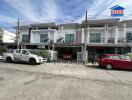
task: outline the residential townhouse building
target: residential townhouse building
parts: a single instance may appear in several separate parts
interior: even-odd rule
[[[55,36],[56,38],[57,30],[57,25],[56,27],[55,23],[41,23],[37,24],[31,24],[28,26],[21,26],[20,29],[20,42],[24,49],[25,48],[33,49],[42,48],[47,48],[48,50],[48,45],[54,43],[55,43],[56,39]]]
[[[29,28],[29,26],[22,26],[21,29],[20,33],[21,41],[23,48],[35,49],[40,48],[51,49],[57,51],[58,51],[58,56],[61,60],[62,59],[64,54],[71,54],[73,59],[76,60],[77,58],[77,52],[81,52],[84,50],[82,50],[84,43],[84,38],[85,36],[87,40],[87,51],[89,56],[92,55],[97,55],[105,53],[115,53],[122,54],[130,52],[132,52],[132,43],[131,45],[132,39],[132,20],[126,20],[120,21],[120,19],[104,19],[100,20],[88,20],[87,32],[86,37],[85,34],[85,29],[84,24],[85,24],[84,20],[81,24],[77,23],[61,24],[57,25],[54,23],[53,23],[31,24]]]

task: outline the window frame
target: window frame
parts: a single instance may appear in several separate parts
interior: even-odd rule
[[[75,34],[65,34],[65,42],[70,43],[75,41]]]
[[[90,33],[90,43],[101,43],[101,33]],[[99,36],[99,37],[98,38],[98,36]]]
[[[29,42],[29,35],[27,34],[22,34],[22,42],[27,43]]]
[[[40,34],[40,43],[46,43],[44,42],[47,38],[48,40],[48,34]],[[43,35],[44,35],[44,36],[43,37]],[[45,37],[45,38],[44,39],[44,37]]]
[[[16,54],[20,54],[21,52],[20,48],[19,50],[18,48],[15,52]],[[17,52],[18,51],[20,52]]]
[[[29,52],[26,50],[22,50],[22,52],[21,54],[25,55],[29,55]],[[25,51],[27,52],[27,54],[25,53],[26,54],[22,53]]]

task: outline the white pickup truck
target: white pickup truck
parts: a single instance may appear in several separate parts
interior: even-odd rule
[[[33,65],[36,64],[43,63],[44,61],[43,57],[39,56],[36,55],[31,53],[29,50],[25,49],[16,49],[18,50],[14,50],[13,53],[3,53],[3,60],[7,62],[7,63],[16,62],[27,62]]]

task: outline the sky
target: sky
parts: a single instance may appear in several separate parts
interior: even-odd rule
[[[9,29],[15,26],[19,17],[20,21],[20,25],[24,25],[34,23],[54,22],[58,23],[67,23],[76,22],[80,23],[81,21],[85,19],[85,12],[87,9],[88,13],[88,19],[101,19],[112,18],[110,8],[116,5],[118,5],[124,7],[125,9],[124,17],[121,17],[121,19],[132,19],[132,9],[131,4],[132,6],[132,0],[0,0],[0,27],[3,28]]]

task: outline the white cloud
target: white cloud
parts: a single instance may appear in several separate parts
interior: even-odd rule
[[[36,0],[3,0],[8,4],[7,6],[9,5],[17,11],[15,12],[19,15],[15,17],[20,17],[20,19],[22,22],[25,21],[26,23],[39,22],[51,22],[61,20],[59,21],[66,22],[80,22],[85,19],[85,10],[84,13],[81,17],[76,19],[74,16],[75,15],[74,13],[70,15],[65,15],[60,8],[62,7],[59,7],[64,5],[66,4],[59,5],[58,2],[60,0],[38,0],[39,3],[40,1],[39,5],[35,4],[34,6],[34,4]],[[94,0],[94,4],[93,2],[92,6],[88,5],[88,19],[94,18],[106,18],[110,17],[110,10],[109,8],[113,6],[118,5],[122,6],[126,8],[125,11],[125,17],[123,18],[132,18],[130,15],[132,15],[132,10],[131,3],[132,5],[132,0],[123,1],[119,0]],[[16,22],[17,19],[9,17],[9,16],[0,15],[0,22],[7,22],[12,23]],[[79,0],[75,0],[72,2],[71,0],[71,3],[82,2],[84,1]],[[85,5],[80,6],[76,5],[78,9],[81,9],[82,6],[87,6]],[[76,9],[77,8],[73,8],[72,10]],[[41,10],[38,10],[38,6],[39,8]],[[79,13],[81,12],[77,12],[75,13]],[[22,21],[21,19],[22,17],[23,19]]]
[[[39,5],[34,6],[33,3],[34,5],[34,0],[5,0],[5,2],[9,4],[12,7],[20,14],[22,14],[22,16],[18,15],[18,17],[22,18],[23,17],[27,19],[24,19],[30,21],[34,22],[49,21],[55,21],[58,17],[60,14],[60,12],[56,3],[56,0],[38,0],[40,1]],[[40,12],[38,9],[40,6]]]
[[[17,21],[16,19],[9,17],[1,15],[0,16],[0,23],[7,23],[12,25],[16,25]]]
[[[23,16],[29,20],[36,21],[37,18],[36,17],[33,6],[32,5],[32,1],[34,0],[3,0],[12,7],[18,12],[18,16],[16,17],[21,17],[19,14],[19,13],[23,15],[22,18]]]
[[[42,8],[43,6],[41,14],[42,13],[43,13],[43,17],[47,20],[55,21],[60,15],[60,12],[57,5],[55,0],[45,0],[47,1],[43,0],[42,1]]]
[[[97,5],[99,6],[96,7],[96,12],[94,13],[98,15],[97,16],[96,18],[108,18],[106,17],[110,18],[110,13],[111,13],[109,8],[110,8],[116,5],[119,5],[125,8],[125,17],[124,15],[123,19],[127,19],[128,17],[126,16],[130,16],[132,13],[131,14],[132,8],[131,9],[132,0],[122,1],[121,3],[121,0],[116,0],[112,1],[114,0],[109,0],[105,3],[105,1],[104,0],[100,0],[101,3]],[[100,9],[98,8],[101,8],[102,4],[105,4],[105,5],[108,4],[102,11],[103,12],[98,13]]]
[[[110,8],[116,5],[119,5],[125,8],[125,13],[124,17],[121,17],[121,19],[131,19],[132,17],[132,10],[131,3],[132,5],[132,0],[123,1],[119,0],[106,0],[108,1],[104,0],[95,0],[91,8],[88,8],[88,19],[97,18],[95,19],[104,18],[112,18],[110,14],[111,12],[109,8]],[[80,16],[80,18],[76,20],[76,22],[80,22],[85,19],[85,13],[84,16],[83,14],[81,18]]]

